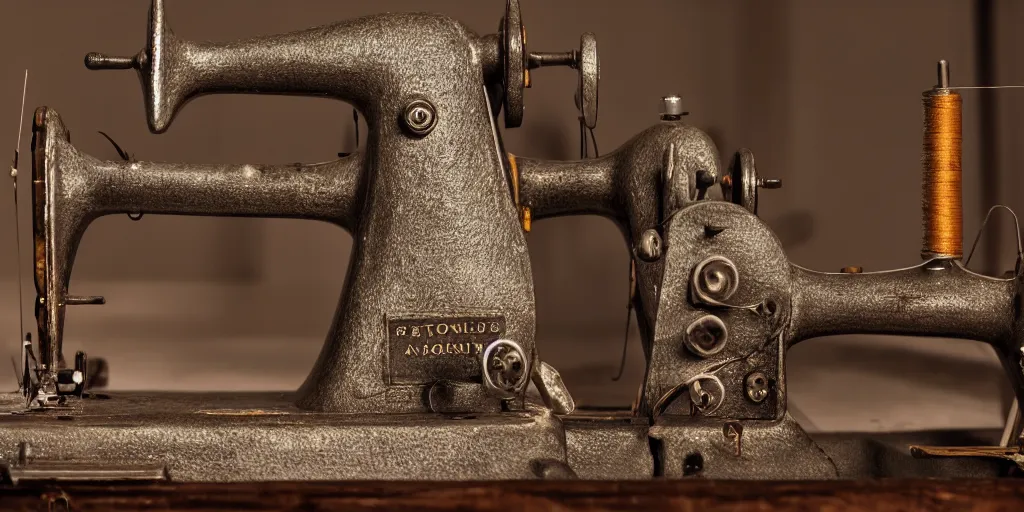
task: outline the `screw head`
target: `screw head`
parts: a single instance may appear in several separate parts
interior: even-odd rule
[[[422,137],[430,133],[434,127],[436,122],[436,111],[433,105],[429,102],[425,100],[415,100],[406,107],[404,112],[403,119],[405,127],[414,135]]]
[[[693,354],[703,358],[716,354],[724,348],[728,338],[728,330],[723,321],[714,315],[705,315],[692,322],[685,331],[684,343],[687,349]]]
[[[513,397],[524,389],[528,383],[530,372],[530,365],[525,353],[519,344],[511,340],[499,339],[488,346],[485,350],[482,357],[483,382],[485,390],[492,395],[504,399]]]
[[[719,378],[713,375],[703,374],[696,377],[688,383],[689,396],[692,404],[695,409],[702,414],[710,414],[716,411],[722,404],[725,394],[724,386]]]
[[[695,269],[692,284],[695,288],[695,296],[703,302],[712,304],[719,303],[729,299],[737,291],[739,283],[738,270],[733,262],[727,258],[720,256],[712,256],[699,263]]]
[[[663,251],[662,239],[656,229],[647,229],[641,235],[637,252],[641,259],[646,262],[656,261],[661,258]]]
[[[746,378],[745,383],[746,394],[749,399],[755,403],[762,403],[768,396],[769,382],[765,374],[759,371],[751,372]]]

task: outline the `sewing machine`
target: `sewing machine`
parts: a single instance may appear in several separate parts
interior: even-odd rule
[[[575,161],[546,161],[506,153],[497,124],[502,111],[506,129],[521,125],[531,72],[550,65],[577,69],[580,123],[592,130],[597,122],[599,64],[594,36],[583,34],[579,48],[563,53],[529,52],[518,0],[508,0],[497,34],[479,36],[448,17],[426,14],[380,14],[293,33],[227,43],[199,43],[178,39],[168,27],[163,0],[153,0],[145,48],[133,57],[85,56],[89,69],[135,69],[141,78],[150,130],[163,133],[187,101],[202,94],[247,93],[326,96],[353,104],[370,128],[365,150],[328,163],[278,166],[102,161],[76,150],[56,109],[41,107],[33,114],[33,228],[38,339],[27,357],[23,392],[4,396],[0,427],[0,457],[9,480],[145,480],[208,481],[329,480],[646,479],[656,477],[820,479],[872,476],[995,476],[1020,459],[1017,431],[1003,447],[958,449],[917,447],[914,456],[875,440],[811,438],[786,412],[785,355],[793,343],[846,332],[956,337],[993,345],[1020,400],[1024,398],[1021,352],[1024,336],[1020,316],[1021,272],[1000,280],[966,270],[954,245],[928,242],[923,264],[908,269],[873,273],[817,273],[791,264],[775,234],[757,216],[758,190],[782,185],[758,175],[752,151],[740,150],[726,170],[709,135],[685,123],[678,98],[666,97],[661,120],[606,156]],[[114,214],[216,215],[307,219],[333,223],[352,234],[354,244],[348,276],[319,359],[297,393],[217,394],[99,393],[88,390],[88,358],[79,352],[70,364],[63,354],[66,307],[102,303],[104,298],[69,294],[68,285],[79,241],[93,219]],[[579,411],[556,369],[544,362],[535,335],[535,303],[525,232],[541,219],[565,215],[602,215],[618,223],[634,261],[633,302],[648,368],[633,411]],[[929,97],[952,96],[945,72]],[[926,215],[948,220],[950,208],[939,205]],[[930,170],[950,172],[948,161]]]

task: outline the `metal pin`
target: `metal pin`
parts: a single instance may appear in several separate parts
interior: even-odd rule
[[[67,296],[65,299],[65,305],[69,306],[76,305],[101,305],[105,304],[105,298],[101,296]]]
[[[134,57],[126,57],[110,56],[94,52],[86,55],[85,60],[86,67],[91,70],[120,69],[131,69],[137,67],[139,61]]]
[[[938,61],[937,71],[938,73],[938,83],[937,88],[945,89],[949,88],[949,66],[947,61],[943,59],[943,60]]]

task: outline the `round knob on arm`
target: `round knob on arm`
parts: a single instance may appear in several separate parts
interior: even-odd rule
[[[488,346],[485,350],[481,359],[484,388],[490,395],[505,399],[515,397],[524,390],[528,384],[531,371],[531,362],[526,353],[519,344],[511,340],[499,339]]]

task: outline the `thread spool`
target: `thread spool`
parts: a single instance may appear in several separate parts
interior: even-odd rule
[[[949,75],[947,61],[939,61],[939,82],[936,87],[924,93],[923,198],[924,235],[922,257],[926,259],[936,258],[961,259],[963,254],[962,243],[962,103],[960,95],[949,88]]]

